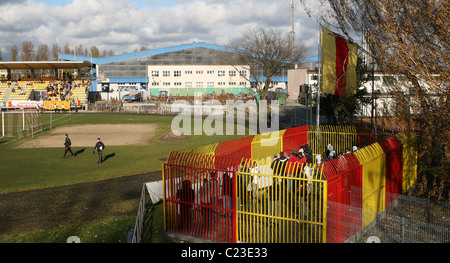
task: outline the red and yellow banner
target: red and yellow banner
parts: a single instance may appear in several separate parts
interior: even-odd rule
[[[44,109],[49,110],[56,110],[54,109],[61,110],[70,110],[70,102],[68,101],[44,101]]]
[[[331,31],[324,27],[322,27],[321,41],[322,67],[321,71],[322,73],[321,88],[322,92],[340,96],[352,96],[356,94],[357,78],[356,74],[357,54],[357,49],[355,45],[351,44],[344,38]]]

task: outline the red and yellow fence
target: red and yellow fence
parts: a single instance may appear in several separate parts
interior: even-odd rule
[[[338,149],[345,149],[362,140],[355,128],[327,128],[317,131],[307,125],[278,132],[246,137],[227,142],[219,143],[180,152],[172,152],[163,166],[165,221],[167,231],[219,242],[288,242],[292,243],[315,242],[324,242],[337,243],[344,242],[372,222],[377,213],[384,211],[398,196],[410,188],[416,177],[417,151],[413,137],[402,134],[383,139],[378,135],[372,140],[377,141],[354,152],[318,165],[313,163],[284,162],[272,156],[283,151],[289,153],[306,144],[312,145],[314,155],[323,154],[327,144],[333,144]],[[344,138],[338,138],[341,132]]]

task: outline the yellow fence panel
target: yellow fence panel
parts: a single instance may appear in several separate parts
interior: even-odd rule
[[[280,162],[265,159],[256,161],[249,159],[242,162],[237,174],[236,188],[237,242],[262,243],[311,243],[326,242],[326,223],[327,183],[322,178],[322,167],[311,164],[301,164],[295,163],[284,165]],[[288,175],[286,171],[293,171]]]
[[[326,153],[329,143],[337,153],[342,152],[346,152],[347,150],[351,150],[353,146],[358,144],[358,134],[356,128],[353,126],[343,126],[321,125],[318,131],[315,125],[310,125],[308,132],[308,142],[315,156],[316,155],[322,155],[322,159],[327,159]]]
[[[215,154],[215,150],[219,144],[220,143],[216,143],[212,144],[201,146],[194,148],[183,150],[179,151],[182,152],[189,153],[202,154],[207,156],[211,156],[214,160]]]
[[[359,150],[355,154],[362,166],[362,208],[363,212],[362,219],[362,227],[366,226],[375,219],[377,212],[385,211],[385,197],[386,163],[385,154],[379,144],[376,143]]]
[[[282,130],[278,131],[275,131],[267,133],[255,135],[252,142],[252,160],[259,160],[268,158],[272,158],[274,154],[278,154],[283,150],[282,147],[283,143],[282,142],[282,138],[286,130]]]
[[[397,135],[403,146],[403,169],[402,190],[405,194],[414,184],[417,180],[417,161],[418,156],[417,145],[417,138],[411,133],[402,133]]]

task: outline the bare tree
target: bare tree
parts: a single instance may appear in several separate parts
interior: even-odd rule
[[[22,43],[21,56],[21,60],[24,61],[33,61],[35,58],[34,45],[29,41],[25,41]]]
[[[10,59],[12,61],[17,61],[18,49],[19,48],[15,45],[14,44],[11,48],[11,52]]]
[[[100,56],[100,52],[98,48],[95,45],[91,47],[90,50],[91,56],[94,58],[99,58]]]
[[[58,44],[56,42],[54,45],[53,43],[52,50],[52,59],[54,60],[58,60],[59,58],[59,54],[61,51],[61,50]]]
[[[50,55],[50,50],[47,44],[42,44],[38,46],[37,55],[37,60],[40,61],[47,61],[49,59]]]
[[[84,54],[83,51],[84,49],[82,45],[80,43],[75,49],[75,55],[80,55],[80,56]]]
[[[70,48],[70,47],[69,43],[66,43],[64,47],[63,52],[66,54],[73,54],[73,52]]]
[[[235,40],[230,44],[231,49],[235,51],[236,56],[232,57],[228,56],[227,60],[229,61],[230,65],[243,66],[250,72],[250,76],[246,77],[248,81],[254,79],[253,85],[262,98],[260,99],[265,99],[268,89],[272,87],[273,77],[282,75],[283,71],[294,67],[295,64],[301,64],[302,60],[305,56],[307,49],[303,44],[297,44],[294,48],[289,34],[277,29],[272,28],[266,29],[253,30],[249,32],[242,37]]]
[[[323,24],[340,29],[349,38],[355,33],[363,35],[367,43],[367,51],[373,61],[383,73],[395,76],[394,80],[388,90],[384,91],[385,95],[393,96],[395,103],[383,111],[396,118],[410,129],[419,133],[420,147],[419,156],[421,172],[426,172],[439,168],[440,170],[427,177],[432,179],[423,181],[422,189],[429,194],[441,198],[449,198],[449,168],[448,139],[450,135],[449,71],[450,67],[450,18],[450,1],[408,0],[319,0],[319,11],[315,15]],[[308,13],[313,14],[314,9],[307,9]],[[306,8],[307,0],[301,0]]]

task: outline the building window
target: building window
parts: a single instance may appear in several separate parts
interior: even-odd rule
[[[229,76],[231,77],[236,76],[236,71],[232,70],[229,71]]]
[[[187,74],[192,74],[192,71],[185,71],[185,74],[189,75]]]
[[[213,70],[209,70],[208,69],[207,74],[214,74],[215,71]]]
[[[152,71],[151,74],[152,77],[159,77],[159,71]]]
[[[197,82],[196,84],[196,88],[203,88],[203,82]]]
[[[174,76],[177,77],[181,77],[181,71],[174,71]]]
[[[186,88],[192,88],[192,82],[186,82],[185,85]]]
[[[159,86],[159,82],[155,82],[157,81],[153,82],[152,81],[152,86]]]
[[[245,87],[247,86],[247,82],[240,82],[239,85]]]
[[[218,82],[218,86],[225,86],[225,82]]]
[[[240,75],[240,76],[245,77],[247,76],[247,71],[239,71]]]
[[[218,76],[225,76],[225,71],[221,70],[218,71]]]
[[[170,77],[170,71],[163,71],[163,76],[166,77]]]
[[[170,86],[170,82],[163,82],[163,86]]]
[[[214,82],[207,82],[207,88],[214,88]]]
[[[236,86],[236,82],[229,82],[229,86]]]
[[[181,86],[181,82],[176,82],[175,81],[174,86]]]
[[[204,73],[203,72],[202,70],[198,70],[197,69],[196,74],[200,75]]]

